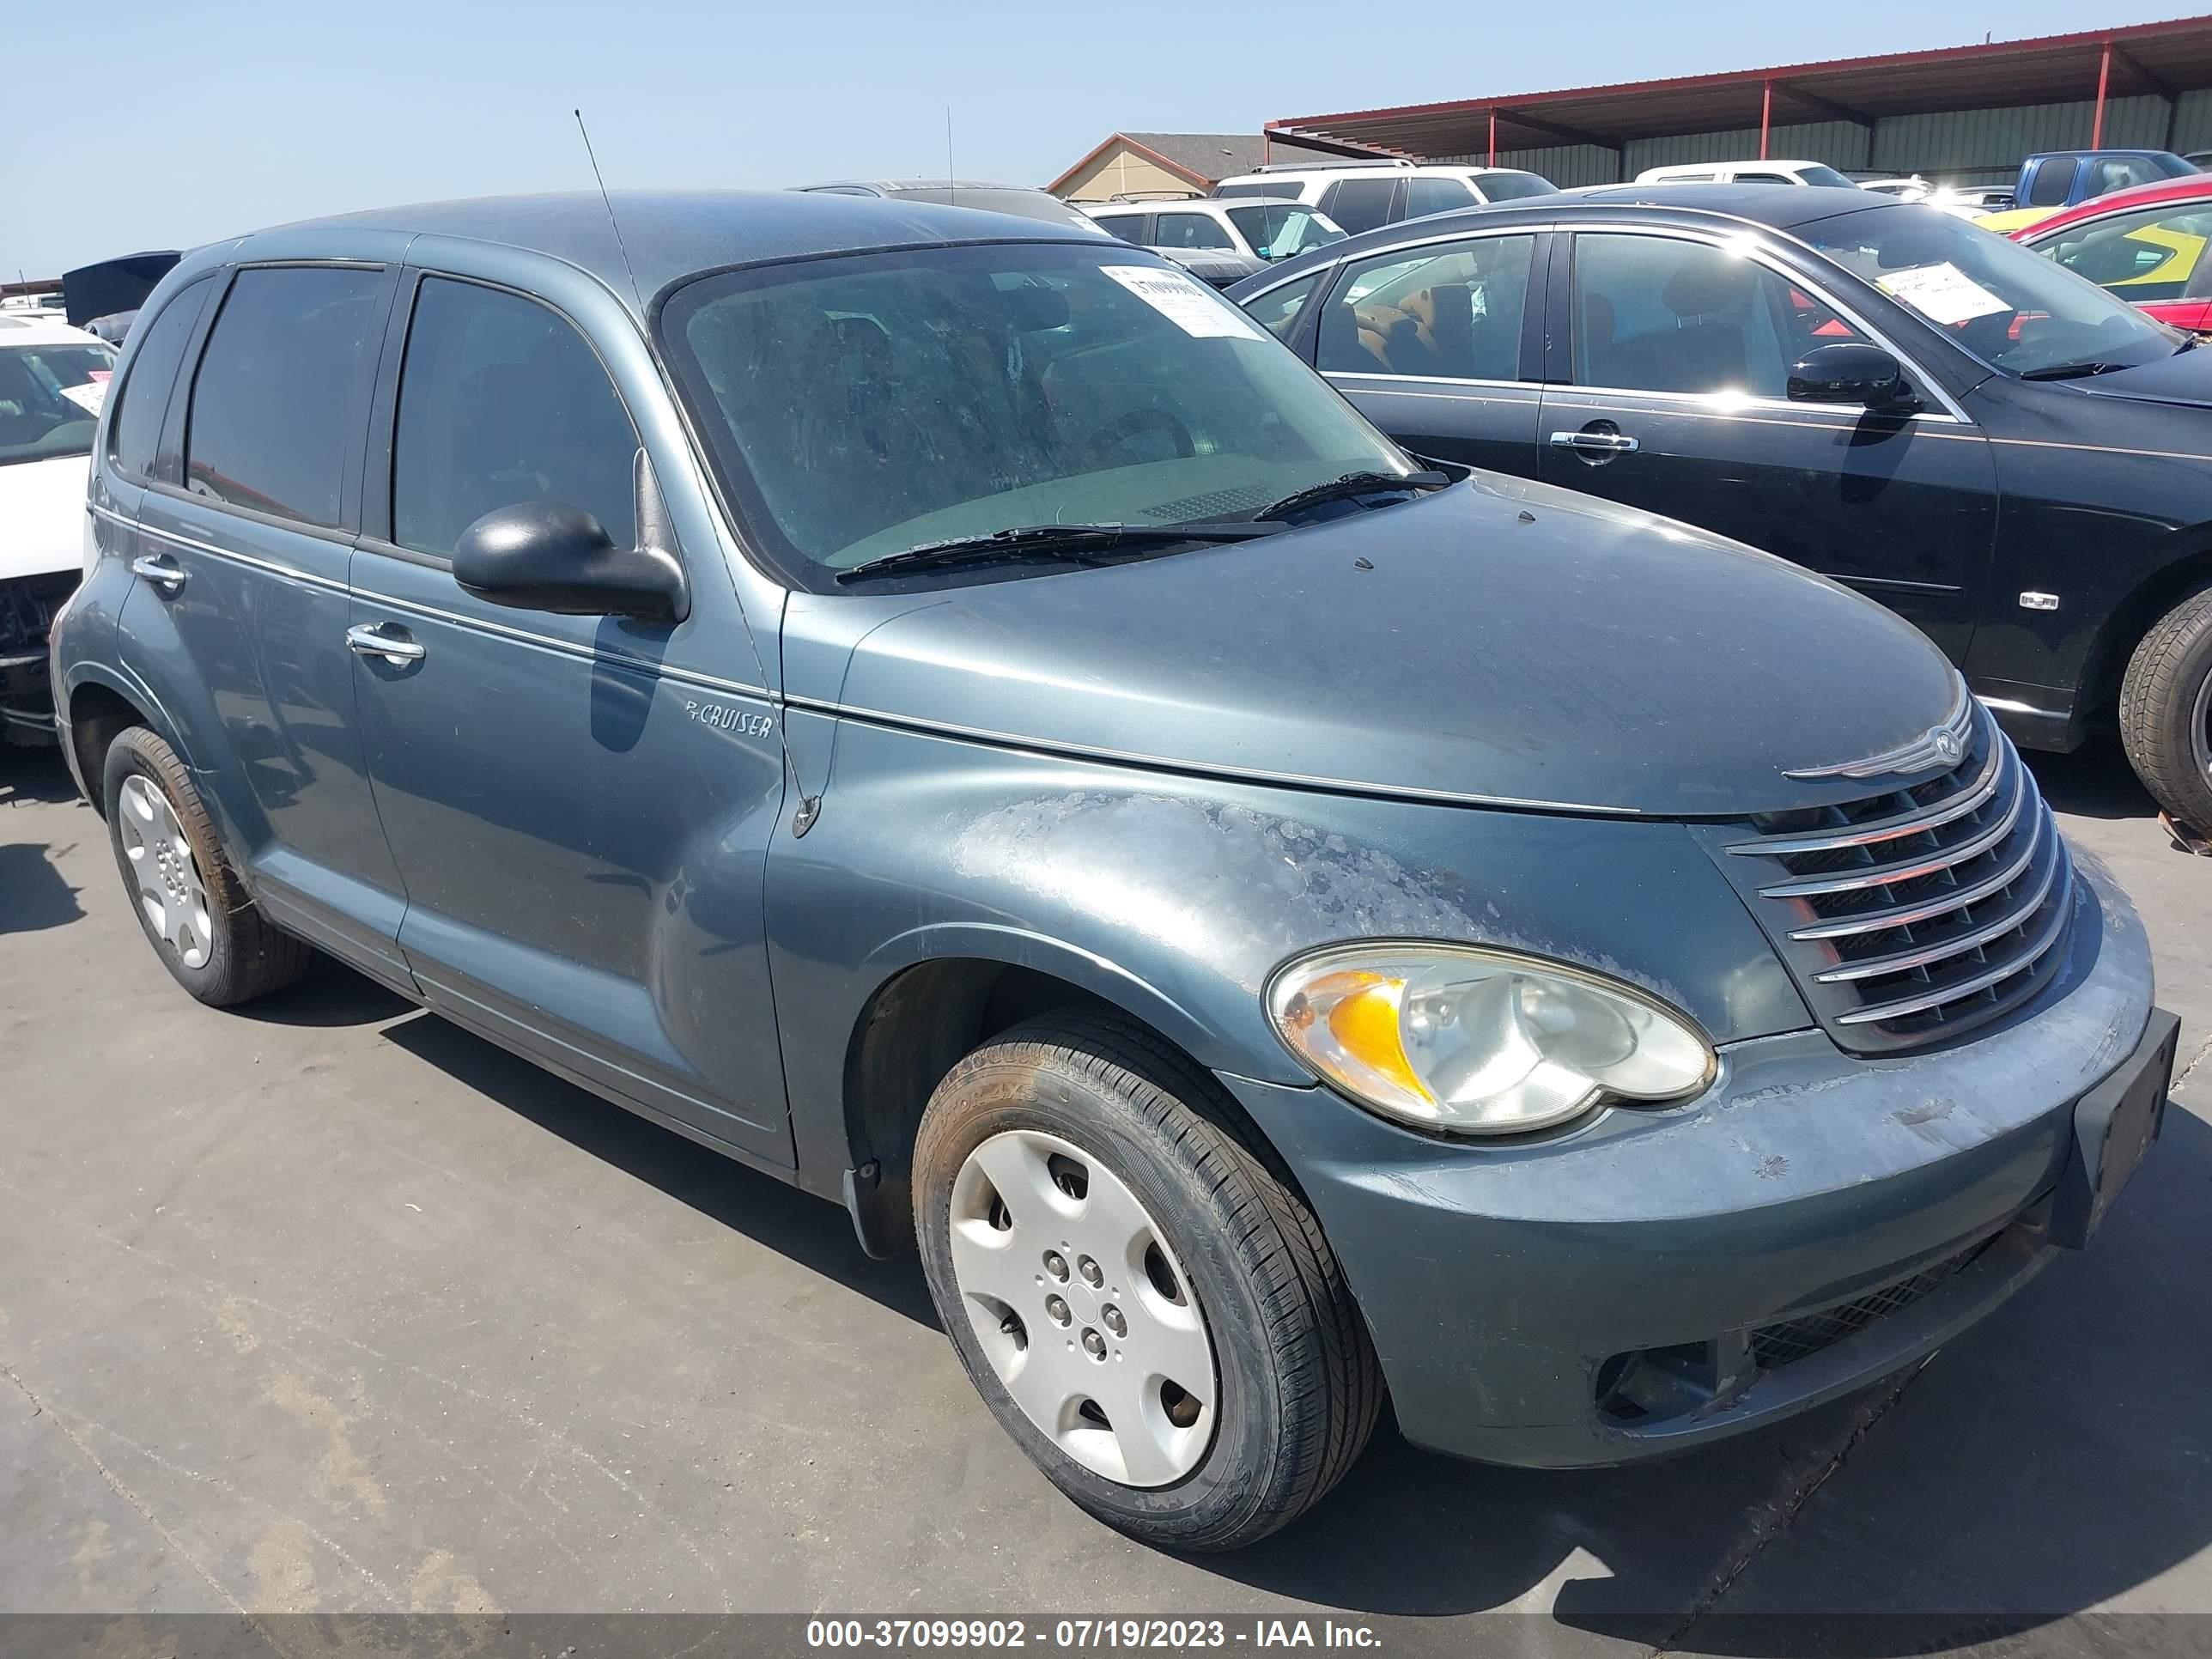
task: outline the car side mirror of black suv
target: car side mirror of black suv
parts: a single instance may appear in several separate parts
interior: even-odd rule
[[[620,548],[599,519],[578,507],[546,501],[518,503],[488,513],[465,529],[453,550],[452,572],[459,586],[478,598],[503,606],[570,615],[624,616],[665,622],[681,622],[689,613],[688,587],[667,527],[665,510],[641,450],[636,467],[638,511],[635,548]]]
[[[1811,349],[1790,367],[1786,385],[1787,398],[1792,401],[1855,405],[1885,413],[1908,413],[1920,407],[1920,399],[1912,390],[1898,360],[1887,351],[1867,342],[1832,343]]]

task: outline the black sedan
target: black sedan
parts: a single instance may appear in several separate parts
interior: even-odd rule
[[[1838,189],[1732,186],[1627,187],[1538,198],[1403,223],[1272,267],[1230,291],[1387,432],[1419,454],[1535,478],[1720,532],[1823,574],[1890,606],[1929,634],[2023,745],[2065,750],[2116,722],[2136,768],[2160,803],[2188,823],[2212,826],[2212,353],[2043,258],[1937,210]]]

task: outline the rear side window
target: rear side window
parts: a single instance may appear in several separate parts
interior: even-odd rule
[[[1182,248],[1233,250],[1235,245],[1225,228],[1210,216],[1188,212],[1159,214],[1152,246]]]
[[[498,508],[532,501],[555,502],[592,514],[619,546],[632,544],[635,518],[633,467],[638,441],[627,413],[597,356],[568,323],[547,307],[516,295],[434,276],[419,286],[402,372],[392,463],[392,538],[401,547],[448,556],[463,532],[477,519]]]
[[[1124,241],[1141,245],[1144,240],[1144,229],[1146,216],[1140,213],[1110,214],[1096,214],[1092,216],[1099,226]]]
[[[2066,157],[2046,161],[2039,165],[2032,180],[2027,201],[2024,206],[2045,206],[2063,204],[2068,198],[2079,165],[2075,158]]]
[[[1321,204],[1322,212],[1349,234],[1356,234],[1390,222],[1393,198],[1401,181],[1395,178],[1341,179],[1330,185]]]
[[[195,380],[187,426],[185,483],[190,492],[219,502],[323,527],[338,526],[343,459],[361,416],[360,403],[380,315],[376,301],[385,277],[381,270],[289,267],[247,269],[238,273],[211,332]]]
[[[157,446],[170,395],[210,279],[204,277],[180,289],[149,323],[134,356],[111,423],[109,454],[115,466],[127,475],[143,479],[153,476]]]
[[[1216,199],[1279,197],[1297,198],[1301,187],[1298,181],[1293,179],[1285,179],[1279,181],[1262,181],[1216,185],[1210,193]]]
[[[1455,179],[1441,176],[1419,176],[1408,180],[1406,217],[1413,218],[1476,205],[1476,198],[1468,185]]]

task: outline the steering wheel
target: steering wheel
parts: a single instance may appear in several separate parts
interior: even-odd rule
[[[1114,451],[1150,428],[1164,435],[1176,459],[1187,459],[1195,455],[1195,444],[1188,426],[1172,413],[1158,408],[1146,407],[1128,410],[1101,428],[1095,436],[1102,450]]]

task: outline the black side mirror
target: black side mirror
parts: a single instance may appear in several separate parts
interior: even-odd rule
[[[618,548],[606,527],[587,512],[555,501],[532,501],[495,509],[471,524],[455,544],[452,573],[460,587],[477,597],[503,606],[570,615],[624,616],[667,622],[681,621],[689,614],[688,590],[680,562],[673,552],[664,507],[643,450],[636,457],[638,521],[635,547]]]
[[[1897,359],[1886,350],[1866,342],[1838,342],[1816,347],[1806,352],[1790,369],[1786,387],[1789,400],[1860,406],[1882,412],[1906,413],[1919,407],[1920,401],[1911,389]]]

